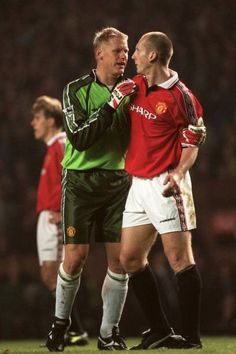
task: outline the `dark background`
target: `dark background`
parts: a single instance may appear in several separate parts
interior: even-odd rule
[[[204,108],[204,117],[208,130],[207,142],[201,149],[198,159],[191,172],[198,218],[198,229],[192,233],[196,259],[202,272],[204,289],[202,303],[202,333],[207,334],[236,334],[236,193],[235,189],[236,173],[236,122],[235,83],[236,71],[235,24],[236,2],[232,0],[95,0],[0,0],[0,219],[0,339],[44,337],[49,328],[51,300],[47,290],[40,282],[35,239],[35,192],[45,147],[34,140],[30,125],[30,115],[31,105],[37,96],[45,94],[61,99],[64,85],[94,67],[92,44],[94,33],[104,27],[113,26],[128,34],[131,55],[139,38],[143,33],[155,30],[166,32],[174,42],[174,55],[171,66],[198,97]],[[81,316],[90,335],[97,335],[101,313],[100,289],[106,269],[103,247],[93,244],[89,261],[84,271],[81,289]],[[173,274],[167,266],[159,240],[153,250],[150,260],[161,281],[161,285],[168,295],[162,297],[172,323],[178,326]],[[121,326],[125,335],[135,335],[146,326],[132,293],[130,293],[125,308]],[[126,73],[131,76],[136,72],[131,60]]]

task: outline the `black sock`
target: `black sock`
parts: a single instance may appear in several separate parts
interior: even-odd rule
[[[72,309],[71,318],[71,325],[69,331],[72,331],[77,333],[80,334],[84,333],[84,330],[82,325],[81,322],[78,310],[79,309],[78,298],[78,292],[77,295],[76,295]]]
[[[129,284],[132,288],[137,299],[143,311],[145,316],[149,323],[152,330],[163,335],[169,334],[171,331],[169,324],[162,308],[158,287],[157,279],[149,265],[146,266],[146,267],[134,274],[130,276]]]
[[[176,274],[177,279],[178,283],[179,297],[180,308],[182,327],[182,335],[188,340],[193,343],[198,343],[200,340],[200,308],[201,292],[202,284],[200,274],[196,265],[194,265]]]

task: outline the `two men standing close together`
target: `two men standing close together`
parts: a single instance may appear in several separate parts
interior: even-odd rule
[[[197,159],[198,148],[205,139],[205,128],[203,124],[201,106],[193,94],[179,79],[177,73],[168,68],[173,52],[172,42],[163,32],[151,32],[143,35],[137,44],[132,58],[137,68],[137,74],[132,81],[123,77],[128,58],[128,36],[114,28],[106,28],[95,34],[94,45],[96,68],[90,74],[82,76],[66,86],[63,93],[64,121],[67,139],[63,161],[62,192],[61,212],[65,254],[59,269],[57,279],[55,317],[46,344],[50,351],[64,351],[65,335],[70,324],[72,306],[80,285],[81,274],[89,252],[91,229],[96,226],[96,240],[105,244],[108,268],[102,288],[103,314],[98,341],[98,350],[126,350],[127,346],[119,332],[119,324],[128,290],[128,280],[144,313],[150,328],[143,333],[141,343],[130,349],[173,348],[200,348],[200,307],[201,279],[193,256],[190,230],[196,227],[195,212],[189,170]],[[177,278],[182,326],[181,335],[176,335],[169,324],[162,307],[156,278],[148,264],[148,255],[158,233],[160,234],[165,254]],[[130,188],[129,175],[133,176]]]

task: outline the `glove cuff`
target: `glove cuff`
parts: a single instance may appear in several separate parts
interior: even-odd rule
[[[117,110],[113,107],[107,102],[103,107],[103,108],[105,111],[106,112],[111,114],[112,112],[112,114]]]

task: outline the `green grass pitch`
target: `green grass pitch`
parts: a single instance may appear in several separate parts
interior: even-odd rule
[[[188,350],[184,350],[178,349],[179,350],[166,349],[158,349],[148,350],[153,354],[157,353],[165,354],[163,353],[172,354],[190,353],[209,354],[236,354],[236,335],[231,337],[203,337],[203,349],[199,350],[194,349]],[[25,353],[29,354],[38,353],[49,353],[46,348],[41,348],[42,341],[36,340],[23,340],[21,341],[0,341],[0,353],[3,354],[21,354]],[[87,354],[93,354],[99,352],[96,347],[97,339],[91,339],[89,345],[84,347],[66,347],[64,353]],[[127,340],[127,344],[129,347],[139,342],[139,338],[133,338]],[[138,350],[133,353],[139,354],[148,352],[145,350]]]

